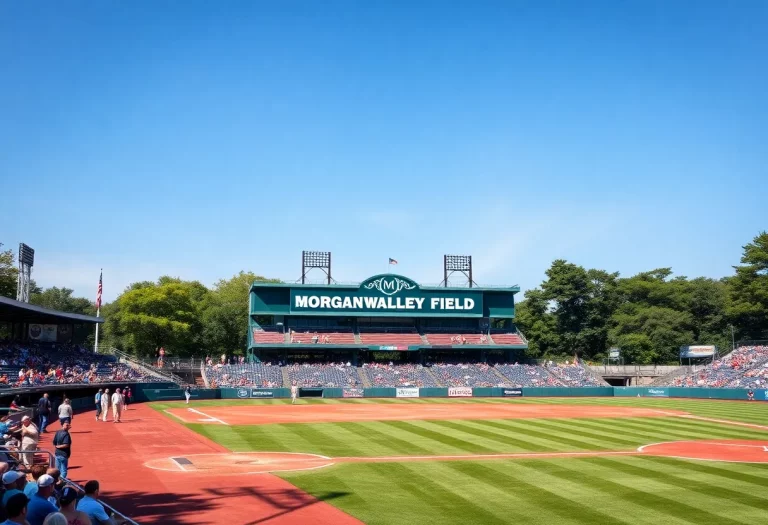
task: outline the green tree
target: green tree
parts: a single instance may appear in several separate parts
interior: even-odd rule
[[[36,290],[30,293],[30,303],[47,308],[53,309],[66,312],[89,315],[95,315],[95,306],[87,299],[83,298],[73,297],[73,290],[66,288],[59,288],[55,286],[44,290]]]
[[[526,336],[529,342],[528,356],[536,358],[557,353],[559,339],[558,337],[555,317],[548,310],[548,302],[544,297],[542,290],[537,288],[526,292],[525,299],[516,305],[515,323]]]
[[[184,281],[175,278],[161,277],[156,284],[134,288],[130,287],[111,305],[105,306],[104,313],[106,319],[105,334],[110,342],[138,355],[152,356],[158,347],[165,347],[170,354],[181,356],[189,356],[199,353],[202,337],[201,307],[209,291],[197,281]]]
[[[231,278],[218,281],[203,303],[202,308],[203,338],[207,352],[217,354],[243,351],[247,345],[247,333],[249,309],[249,293],[251,285],[255,282],[281,282],[276,279],[269,279],[250,272],[241,272]]]
[[[743,247],[743,254],[741,258],[741,265],[735,267],[736,275],[727,280],[729,287],[729,294],[726,312],[728,320],[735,326],[740,337],[746,339],[759,339],[768,338],[768,233],[762,231],[752,242]]]
[[[15,257],[12,249],[0,251],[0,296],[16,299],[18,272],[15,262]]]

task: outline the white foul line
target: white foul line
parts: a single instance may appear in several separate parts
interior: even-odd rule
[[[214,421],[219,423],[223,425],[228,425],[229,424],[219,419],[192,408],[188,408],[189,411],[200,415],[206,417],[210,421]]]
[[[768,426],[761,425],[728,420],[711,418],[699,416],[691,415],[680,415],[679,417],[683,418],[724,424],[743,427],[754,428],[762,430],[768,430]]]

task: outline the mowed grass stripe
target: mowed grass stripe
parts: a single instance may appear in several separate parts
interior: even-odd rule
[[[459,438],[452,434],[446,434],[442,431],[429,428],[429,423],[424,421],[387,421],[386,424],[392,427],[414,435],[446,445],[453,454],[490,454],[499,450],[480,445],[472,441]]]
[[[463,432],[472,436],[479,436],[498,443],[502,444],[501,450],[512,453],[523,452],[532,452],[541,451],[541,447],[530,441],[525,439],[528,436],[522,436],[510,433],[505,430],[501,430],[492,426],[489,421],[477,420],[468,420],[464,421],[448,421],[432,422],[438,425],[447,428],[450,432],[457,431]]]
[[[537,419],[527,421],[528,426],[535,428],[542,432],[549,432],[563,434],[574,437],[578,440],[588,445],[603,449],[616,449],[632,447],[633,441],[621,437],[613,432],[595,432],[580,425],[578,420],[553,420]]]
[[[589,463],[588,459],[578,459],[570,463],[558,462],[524,461],[523,465],[564,481],[587,484],[605,493],[632,503],[662,511],[666,514],[697,524],[714,523],[721,525],[737,525],[745,522],[730,519],[716,510],[705,510],[707,499],[697,498],[686,490],[670,490],[669,485],[657,476],[628,476],[623,471],[619,476],[609,465],[592,462],[596,469],[578,468],[585,463]],[[696,506],[688,504],[695,500]]]
[[[720,504],[714,503],[716,505],[742,505],[756,509],[768,509],[768,496],[760,497],[762,491],[751,495],[748,491],[731,489],[724,486],[724,480],[717,476],[706,482],[698,472],[690,471],[685,475],[679,475],[670,469],[659,469],[651,462],[647,462],[645,457],[636,457],[629,461],[622,461],[628,458],[586,458],[585,462],[595,464],[638,477],[653,477],[661,479],[664,483],[674,486],[676,491],[685,490],[699,494],[706,498],[719,498],[727,501]]]
[[[728,481],[722,481],[723,484],[736,482],[740,487],[743,483],[745,490],[754,490],[753,485],[764,488],[768,486],[768,465],[745,464],[718,462],[684,461],[672,458],[645,456],[646,464],[655,464],[660,472],[672,471],[684,475],[695,472],[705,476],[724,478]]]
[[[599,445],[588,444],[581,440],[573,438],[566,432],[557,432],[547,429],[542,429],[536,424],[536,420],[514,419],[507,420],[496,420],[490,421],[498,428],[506,428],[511,432],[528,437],[536,438],[537,441],[544,444],[551,449],[557,451],[607,450],[613,448],[607,444]]]

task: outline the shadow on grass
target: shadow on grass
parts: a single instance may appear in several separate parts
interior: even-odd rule
[[[190,494],[180,493],[154,494],[137,491],[118,493],[105,492],[100,498],[118,511],[133,519],[143,525],[170,525],[174,524],[197,525],[216,523],[225,523],[233,525],[256,525],[281,517],[290,518],[290,514],[321,502],[331,502],[336,499],[350,494],[345,492],[326,492],[313,497],[298,489],[264,489],[253,487],[212,488],[206,489],[204,494]],[[250,509],[251,513],[246,520],[234,518],[230,510],[234,508]]]

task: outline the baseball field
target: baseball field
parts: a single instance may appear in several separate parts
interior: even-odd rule
[[[290,404],[289,400],[239,400],[199,401],[188,406],[177,403],[154,403],[151,408],[230,451],[157,458],[145,464],[148,468],[196,477],[209,475],[256,476],[277,476],[319,500],[348,514],[350,523],[386,524],[509,523],[544,524],[749,524],[762,523],[768,511],[768,410],[766,403],[638,398],[466,398],[444,399],[321,399]]]

